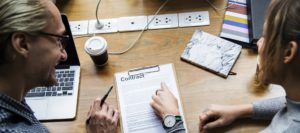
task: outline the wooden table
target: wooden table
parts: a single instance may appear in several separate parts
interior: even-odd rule
[[[210,17],[210,26],[182,28],[151,30],[146,31],[133,49],[122,55],[110,55],[108,64],[103,68],[96,68],[90,58],[84,51],[84,44],[88,37],[75,39],[77,50],[81,64],[81,75],[77,118],[72,121],[48,122],[44,122],[51,132],[60,133],[78,133],[85,132],[85,121],[87,113],[92,102],[96,97],[103,96],[109,86],[114,83],[114,73],[127,70],[131,68],[159,64],[173,63],[175,67],[186,118],[188,129],[191,133],[197,133],[199,125],[199,114],[211,104],[231,104],[250,103],[259,99],[284,95],[284,93],[281,88],[275,88],[264,94],[257,94],[251,93],[251,85],[255,72],[257,55],[251,50],[244,49],[233,69],[238,75],[230,76],[226,79],[184,62],[180,60],[180,56],[185,48],[187,43],[196,29],[200,29],[209,33],[216,35],[220,33],[224,15],[224,11],[216,11],[204,0],[170,0],[170,2],[163,8],[159,14],[197,11],[209,11]],[[129,16],[148,15],[153,15],[160,6],[166,0],[102,0],[100,7],[99,14],[101,19],[114,18]],[[60,0],[58,5],[61,11],[67,14],[70,21],[81,20],[95,19],[95,8],[98,0],[64,0],[63,2]],[[269,122],[257,121],[243,119],[235,122],[229,126],[214,130],[213,132],[223,132],[238,133],[243,132],[248,133],[257,132],[266,127]],[[140,32],[126,32],[122,33],[100,34],[108,41],[109,51],[118,51],[127,47],[137,36]],[[116,107],[118,106],[116,94],[113,90],[107,101]],[[211,0],[217,7],[224,7],[227,1],[221,0]],[[118,126],[118,132],[120,132],[120,126]]]

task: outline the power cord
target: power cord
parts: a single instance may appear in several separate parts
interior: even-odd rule
[[[132,48],[133,48],[138,41],[141,37],[144,32],[149,25],[156,17],[160,11],[169,1],[170,0],[166,0],[159,8],[156,12],[154,16],[147,24],[143,29],[135,40],[136,41],[133,41],[129,47],[122,51],[118,52],[108,52],[108,54],[115,55],[119,55],[123,54],[127,52]],[[216,10],[224,10],[236,4],[237,4],[237,0],[233,1],[233,3],[229,5],[224,8],[219,8],[217,7],[213,4],[212,4],[210,0],[205,0]],[[99,5],[101,1],[102,0],[99,0],[97,4],[96,11],[96,17],[97,21],[96,25],[101,23],[98,17],[98,13]],[[75,38],[88,37],[92,35],[83,35],[81,36],[75,37],[74,40]],[[229,3],[229,0],[228,1]],[[95,34],[94,35],[95,37]]]
[[[96,22],[95,26],[97,29],[102,29],[104,27],[103,23],[101,23],[98,17],[98,11],[101,0],[99,0],[97,4],[96,10],[96,14],[97,24]]]
[[[232,4],[229,5],[223,8],[219,8],[217,7],[213,4],[212,4],[210,0],[206,0],[208,4],[209,3],[215,10],[224,10],[236,4],[237,4],[237,0],[233,1]],[[229,2],[229,0],[228,0],[228,4]]]
[[[93,35],[88,34],[86,35],[79,35],[73,36],[73,39],[75,39],[87,37],[92,37]]]
[[[119,52],[108,52],[108,54],[115,55],[119,55],[123,54],[127,52],[133,47],[135,46],[135,45],[141,37],[143,33],[148,26],[156,17],[162,8],[167,4],[169,0],[166,0],[159,8],[156,12],[154,16],[147,24],[143,29],[135,40],[135,41],[132,42],[127,49],[124,50]]]

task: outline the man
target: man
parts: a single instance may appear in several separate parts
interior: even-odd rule
[[[50,86],[56,84],[55,73],[55,66],[61,61],[65,61],[67,58],[67,54],[64,48],[65,44],[63,43],[65,28],[61,19],[60,13],[53,3],[49,0],[1,0],[0,5],[0,133],[4,132],[7,133],[11,132],[16,133],[21,132],[40,133],[49,132],[36,118],[24,98],[27,92],[32,88],[39,86]],[[115,132],[119,116],[118,115],[118,111],[110,107],[106,102],[100,109],[100,100],[99,98],[94,101],[89,112],[90,119],[90,123],[87,127],[87,132]],[[56,35],[56,36],[49,35],[49,33]]]

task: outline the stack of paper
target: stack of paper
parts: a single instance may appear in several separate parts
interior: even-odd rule
[[[188,133],[183,111],[182,105],[174,67],[173,64],[163,64],[165,65],[160,65],[138,68],[123,72],[116,73],[115,77],[117,88],[117,92],[121,114],[121,118],[122,132],[125,133],[166,133],[163,127],[162,123],[162,119],[155,113],[154,109],[149,105],[152,100],[152,95],[156,93],[154,92],[162,86],[159,85],[163,82],[165,82],[178,101],[179,109],[181,115],[183,119],[185,128],[187,133]]]

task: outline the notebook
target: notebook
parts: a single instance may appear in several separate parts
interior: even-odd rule
[[[229,7],[226,9],[225,14],[225,15],[220,36],[221,37],[234,42],[243,46],[244,47],[253,47],[252,43],[251,45],[250,42],[249,37],[248,22],[247,9],[247,5],[246,0],[229,0],[228,3]]]
[[[68,59],[64,62],[59,63],[56,67],[56,77],[58,81],[58,86],[44,87],[37,87],[30,90],[25,97],[26,101],[33,111],[35,116],[40,120],[56,120],[71,119],[75,119],[76,115],[77,107],[79,83],[80,71],[80,65],[79,60],[75,46],[70,29],[67,17],[64,15],[62,15],[62,19],[66,29],[66,34],[70,36],[70,39],[66,49],[65,49],[68,55]]]
[[[250,42],[255,45],[256,45],[260,37],[262,37],[263,28],[264,20],[266,12],[267,9],[269,4],[270,4],[271,0],[247,0],[248,6],[248,10],[249,22],[250,38]]]
[[[228,75],[239,56],[241,52],[242,47],[239,45],[226,40],[221,38],[199,30],[196,30],[193,35],[191,39],[188,43],[182,55],[181,54],[181,59],[185,61],[200,67],[206,69],[219,75],[225,78],[229,76]]]
[[[165,64],[163,65],[158,65],[139,68],[133,69],[128,71],[120,72],[115,74],[115,79],[117,87],[117,93],[121,115],[121,127],[123,133],[165,133],[162,122],[161,118],[157,116],[155,112],[150,105],[150,103],[152,100],[152,95],[155,94],[155,91],[160,88],[161,82],[165,82],[170,89],[170,90],[178,100],[179,110],[182,117],[183,121],[185,121],[184,116],[181,99],[173,64]],[[187,133],[186,121],[184,125]]]

